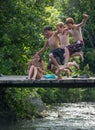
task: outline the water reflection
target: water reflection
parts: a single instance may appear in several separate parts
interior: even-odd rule
[[[44,118],[40,119],[38,119],[35,121],[34,122],[30,121],[24,121],[20,122],[17,124],[9,126],[9,129],[7,126],[7,129],[1,129],[1,127],[0,126],[0,130],[95,130],[95,103],[90,103],[85,102],[81,103],[64,103],[60,105],[56,106],[53,106],[51,110],[48,111],[48,116]]]

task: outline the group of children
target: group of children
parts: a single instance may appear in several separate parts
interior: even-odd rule
[[[46,39],[46,41],[43,47],[43,48],[34,55],[28,66],[28,79],[30,80],[41,79],[41,78],[45,72],[44,63],[40,56],[46,49],[48,46],[50,50],[49,57],[49,62],[47,68],[52,72],[57,75],[58,79],[62,79],[62,72],[65,72],[67,77],[69,77],[71,72],[70,66],[74,66],[78,69],[79,69],[79,65],[74,61],[72,62],[68,62],[70,61],[70,57],[75,56],[80,56],[80,57],[83,62],[83,52],[84,44],[81,30],[82,26],[84,26],[88,18],[88,15],[85,14],[84,13],[82,22],[78,24],[75,24],[74,19],[70,17],[66,19],[66,25],[62,22],[57,23],[56,30],[57,31],[53,31],[51,26],[48,26],[44,28],[44,35]],[[70,44],[69,41],[69,37],[70,33],[72,35],[74,42],[75,43]]]

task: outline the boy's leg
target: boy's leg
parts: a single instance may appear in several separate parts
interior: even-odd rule
[[[57,68],[56,73],[58,73],[59,72],[61,67],[62,67],[62,70],[66,69],[68,67],[68,63],[70,58],[70,54],[68,49],[65,47],[65,53],[63,54],[65,58],[63,59],[65,59],[64,64],[65,65],[61,65]]]
[[[65,72],[67,77],[69,77],[71,73],[72,72],[68,69],[64,69],[63,71]]]
[[[74,62],[68,62],[68,66],[67,64],[68,67],[74,66],[78,69],[79,69],[79,65],[75,62],[77,61],[72,61]]]
[[[51,72],[55,74],[56,76],[57,74],[57,79],[62,79],[62,77],[60,73],[56,73],[57,67],[53,64],[51,64]]]
[[[60,66],[59,70],[62,71],[67,68],[72,67],[70,66],[74,66],[78,69],[79,69],[79,65],[74,61],[72,62],[68,62],[66,66],[62,65],[64,66]]]
[[[70,54],[68,48],[65,47],[65,54],[64,55],[65,59],[64,66],[68,64],[66,63],[68,63],[70,58]]]
[[[71,55],[71,57],[78,56],[80,56],[82,63],[84,61],[83,52],[82,51],[80,52],[75,52],[75,53]]]
[[[70,70],[65,68],[65,69],[60,70],[62,71],[59,70],[58,72],[56,71],[57,72],[56,75],[61,75],[62,72],[65,72],[67,77],[69,77],[71,73],[71,71]]]
[[[50,53],[49,56],[51,60],[51,63],[55,65],[58,69],[59,68],[59,64],[58,63],[54,57],[52,53]]]

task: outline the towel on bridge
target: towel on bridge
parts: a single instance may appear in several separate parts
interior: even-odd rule
[[[44,77],[42,78],[49,79],[57,79],[57,76],[54,74],[47,74],[42,76]]]

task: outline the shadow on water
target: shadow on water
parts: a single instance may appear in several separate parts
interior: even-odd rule
[[[13,112],[0,110],[0,130],[15,130],[11,128],[13,127],[11,126],[15,126],[16,118],[15,119],[15,114]]]
[[[30,122],[28,127],[26,127],[24,126],[23,128],[23,121],[18,122],[12,121],[8,120],[10,121],[3,121],[3,123],[0,119],[0,130],[37,130],[37,128],[31,126],[31,124]],[[38,130],[39,130],[39,129],[38,128]]]

